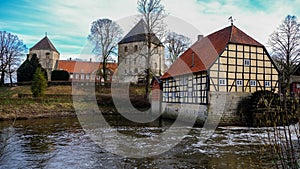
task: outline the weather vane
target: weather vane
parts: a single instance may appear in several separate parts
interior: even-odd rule
[[[233,22],[237,19],[234,19],[231,15],[228,19],[232,26],[233,26]]]

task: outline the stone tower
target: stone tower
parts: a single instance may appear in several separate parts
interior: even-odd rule
[[[51,73],[54,69],[57,61],[59,60],[60,56],[60,54],[46,35],[43,39],[42,39],[36,44],[31,48],[30,48],[28,57],[30,57],[27,59],[31,59],[33,57],[31,56],[36,56],[38,58],[41,65],[47,72],[48,77],[48,81],[52,80],[51,79]]]
[[[118,44],[118,73],[121,78],[122,76],[122,81],[129,82],[137,83],[138,81],[145,80],[145,73],[147,62],[147,34],[146,24],[142,18],[129,32]],[[151,54],[150,61],[149,59],[152,75],[161,76],[165,72],[166,68],[164,56],[164,47],[160,40],[159,40],[155,34],[151,33]]]

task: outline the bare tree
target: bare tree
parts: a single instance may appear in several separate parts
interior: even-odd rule
[[[281,25],[278,27],[276,31],[272,33],[268,42],[268,44],[270,47],[272,51],[272,56],[276,62],[282,74],[281,82],[286,85],[282,86],[288,91],[283,91],[283,93],[290,91],[290,79],[291,75],[295,72],[296,67],[299,63],[300,59],[299,57],[300,53],[300,29],[298,21],[297,23],[297,18],[294,16],[288,15],[283,21]]]
[[[0,71],[1,75],[0,80],[0,85],[4,85],[4,80],[6,75],[8,75],[10,80],[10,82],[11,86],[13,82],[12,78],[12,74],[15,72],[21,61],[21,58],[25,55],[26,49],[27,49],[25,44],[19,39],[17,35],[14,35],[5,31],[0,31]]]
[[[118,43],[122,37],[123,32],[120,26],[115,22],[109,19],[103,18],[105,19],[99,19],[93,22],[92,23],[90,31],[90,35],[88,37],[89,41],[90,41],[95,45],[93,49],[93,53],[94,53],[99,57],[101,58],[103,66],[102,67],[102,75],[104,79],[105,83],[107,81],[107,77],[106,66],[112,54],[116,54],[115,50],[117,46]]]
[[[297,161],[298,152],[297,151],[296,145],[299,145],[299,139],[295,142],[292,138],[293,132],[296,132],[297,137],[299,138],[299,128],[292,125],[291,118],[295,114],[293,109],[297,107],[297,103],[292,99],[288,99],[287,95],[290,93],[290,81],[291,75],[295,72],[300,60],[299,55],[300,57],[300,26],[295,16],[288,15],[283,21],[276,31],[271,34],[268,44],[272,50],[272,56],[277,64],[279,69],[281,70],[281,76],[280,80],[283,97],[283,102],[279,106],[278,110],[283,110],[282,112],[280,111],[278,119],[283,127],[283,133],[278,129],[277,124],[273,125],[274,130],[271,132],[274,144],[272,148],[274,149],[273,153],[279,157],[280,164],[276,165],[278,169],[280,167],[284,168],[299,168],[299,165]],[[297,115],[298,120],[299,122],[299,118]]]
[[[190,38],[187,37],[183,35],[179,34],[175,32],[169,32],[167,36],[165,42],[167,48],[169,52],[168,60],[172,63],[170,64],[174,63],[174,62],[179,56],[181,54],[189,47],[191,42],[190,43]]]
[[[152,52],[151,45],[153,39],[155,35],[156,36],[160,39],[164,36],[165,32],[165,26],[164,19],[167,15],[165,11],[164,7],[161,3],[161,0],[138,0],[137,4],[138,6],[138,10],[146,24],[146,29],[147,33],[146,40],[147,49],[146,62],[146,88],[145,97],[147,97],[149,93],[150,81],[151,72],[151,68],[150,64]]]

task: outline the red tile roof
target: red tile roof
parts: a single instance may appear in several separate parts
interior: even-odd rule
[[[161,77],[162,79],[192,73],[204,71],[208,70],[210,68],[217,58],[224,50],[228,43],[243,44],[255,46],[259,46],[263,47],[263,45],[258,42],[242,31],[233,25],[213,33],[196,42],[186,51],[174,62],[166,73]],[[193,58],[192,56],[194,52],[194,65],[193,62]]]
[[[70,73],[83,73],[88,74],[92,73],[96,71],[100,68],[102,68],[102,63],[100,62],[95,62],[81,61],[63,60],[59,60],[57,66],[57,70],[64,70],[69,72]],[[107,63],[107,68],[111,70],[113,72],[115,72],[117,68],[117,63]]]
[[[55,52],[59,53],[52,43],[48,38],[46,35],[43,39],[42,39],[36,44],[31,48],[30,47],[30,51],[33,50],[44,50],[57,51]]]

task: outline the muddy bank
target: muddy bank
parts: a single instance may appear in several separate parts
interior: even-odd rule
[[[22,99],[7,99],[7,104],[0,104],[0,120],[28,119],[41,118],[48,118],[71,117],[75,117],[76,115],[75,108],[74,110],[72,99],[64,99],[56,98],[56,100],[42,99],[37,100],[30,98]],[[98,106],[101,113],[106,114],[119,114],[115,108],[113,100],[109,94],[99,95],[96,97]],[[131,104],[138,109],[146,109],[150,107],[150,103],[140,95],[130,96]],[[82,106],[88,110],[89,106],[87,101],[87,105],[83,104]]]

